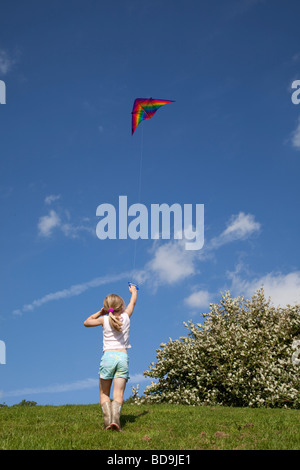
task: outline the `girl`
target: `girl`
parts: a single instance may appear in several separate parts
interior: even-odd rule
[[[100,404],[103,412],[105,429],[112,429],[121,430],[120,421],[120,415],[126,383],[129,378],[129,365],[127,353],[127,349],[131,347],[129,343],[130,319],[136,303],[137,297],[137,290],[135,286],[131,284],[128,289],[131,293],[131,299],[129,304],[126,308],[123,299],[119,296],[115,294],[108,295],[104,300],[103,306],[101,310],[87,318],[84,322],[84,326],[89,327],[102,325],[103,329],[103,355],[100,363],[99,372]],[[110,401],[110,390],[113,381],[113,402]]]

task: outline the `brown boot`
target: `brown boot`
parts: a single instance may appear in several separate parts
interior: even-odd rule
[[[113,400],[111,406],[112,412],[111,429],[119,431],[121,431],[120,419],[120,415],[122,406],[119,402]]]
[[[104,426],[106,430],[111,428],[112,416],[112,412],[111,403],[109,400],[102,405],[102,409],[104,420]]]

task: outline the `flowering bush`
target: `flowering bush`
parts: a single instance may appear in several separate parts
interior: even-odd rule
[[[158,380],[145,388],[143,397],[134,396],[135,403],[151,402],[156,403],[166,402],[178,404],[201,405],[212,405],[260,407],[284,407],[299,408],[300,401],[299,384],[299,363],[297,359],[299,351],[295,351],[295,341],[300,338],[300,306],[275,307],[265,298],[263,289],[259,289],[249,301],[243,297],[232,298],[229,292],[223,294],[219,304],[211,304],[209,314],[203,314],[203,324],[190,322],[184,323],[189,331],[187,337],[181,337],[175,341],[171,340],[166,344],[162,343],[157,351],[157,362],[152,362],[144,375]]]

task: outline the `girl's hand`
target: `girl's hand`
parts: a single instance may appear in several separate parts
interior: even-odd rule
[[[104,308],[101,309],[101,310],[90,316],[85,320],[84,325],[84,326],[89,327],[103,325],[103,318],[99,318],[104,314]]]
[[[129,287],[129,292],[130,290],[131,294],[136,293],[137,293],[136,285],[135,287],[132,283]]]
[[[103,306],[102,309],[94,314],[95,315],[90,316],[94,319],[96,319],[105,314]]]

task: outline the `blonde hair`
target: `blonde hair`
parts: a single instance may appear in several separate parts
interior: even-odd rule
[[[109,315],[109,322],[111,327],[120,332],[122,331],[122,322],[116,318],[114,314],[111,312],[109,312],[109,309],[113,309],[113,311],[117,313],[121,312],[120,313],[124,310],[125,306],[124,300],[119,296],[115,294],[109,294],[104,300],[103,304],[105,313]]]

